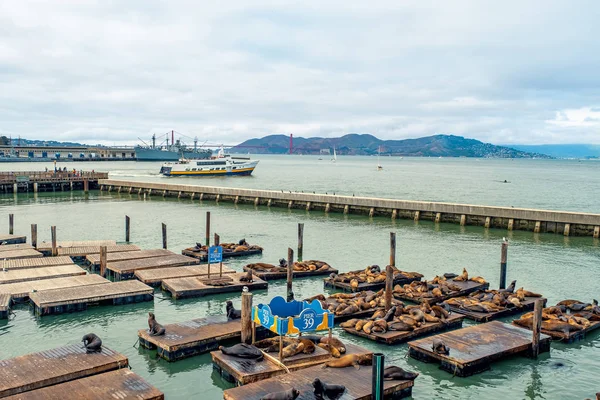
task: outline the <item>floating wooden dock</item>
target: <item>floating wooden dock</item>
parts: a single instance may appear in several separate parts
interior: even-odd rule
[[[25,259],[13,259],[4,261],[0,261],[0,268],[5,267],[10,270],[20,269],[24,269],[42,267],[62,265],[67,265],[74,264],[73,260],[67,256],[57,256],[55,257],[27,258]]]
[[[160,286],[163,280],[170,279],[190,277],[199,277],[208,276],[208,265],[204,264],[205,265],[194,265],[188,266],[153,269],[137,270],[135,273],[135,277],[142,282],[151,286]],[[214,264],[211,267],[211,277],[219,277],[219,266]],[[223,264],[222,269],[222,274],[232,274],[237,272]]]
[[[0,258],[2,253],[6,251],[16,250],[35,249],[29,244],[25,243],[22,243],[18,244],[10,244],[0,245]]]
[[[158,356],[163,358],[170,362],[208,352],[217,349],[220,343],[224,341],[241,337],[241,319],[229,320],[225,315],[218,315],[172,324],[164,325],[166,335],[156,336],[150,336],[147,329],[138,330],[138,335],[141,346],[151,350],[156,349]],[[256,331],[257,341],[268,335],[268,330],[259,327]]]
[[[213,278],[211,274],[211,279],[200,277],[193,277],[170,279],[163,280],[162,285],[162,289],[170,293],[173,298],[200,297],[212,294],[216,294],[232,292],[241,292],[243,287],[247,287],[251,291],[269,288],[267,282],[255,277],[253,283],[245,282],[240,282],[239,279],[246,276],[246,273],[224,274],[222,278],[217,277]],[[231,284],[224,286],[214,286],[207,283],[214,279],[224,280],[231,279]]]
[[[585,338],[586,334],[599,328],[600,328],[600,321],[590,321],[590,325],[586,328],[582,330],[578,331],[574,331],[567,333],[547,330],[542,328],[541,331],[544,334],[550,336],[554,340],[560,341],[566,343],[572,343],[578,340]],[[584,316],[590,313],[584,312],[574,313],[578,315]],[[518,325],[513,321],[513,325],[520,327],[520,328],[530,330],[528,328]],[[566,315],[569,316],[569,314]]]
[[[145,250],[133,251],[110,253],[107,254],[107,262],[112,262],[130,260],[141,259],[165,256],[174,255],[176,254],[166,249],[153,249],[151,250]],[[86,262],[91,265],[95,267],[100,267],[100,254],[90,254],[86,256]]]
[[[10,312],[10,307],[12,300],[10,294],[2,293],[0,293],[0,319],[8,319],[8,316]]]
[[[406,342],[410,340],[436,332],[461,328],[464,316],[457,314],[451,314],[445,323],[440,322],[436,323],[426,323],[412,331],[392,331],[390,330],[384,333],[374,333],[368,334],[362,330],[358,331],[353,328],[342,328],[348,333],[366,338],[378,342],[384,343],[389,345]]]
[[[265,357],[263,361],[256,362],[224,354],[219,350],[211,352],[214,368],[218,371],[225,380],[240,386],[260,381],[288,373],[280,364]],[[316,346],[315,352],[311,354],[305,354],[301,353],[284,360],[284,364],[289,371],[304,370],[310,367],[321,364],[333,358],[326,350]],[[362,355],[365,354],[373,354],[370,350],[351,344],[345,344],[347,352],[343,355],[354,354]],[[279,361],[279,356],[275,353],[267,353],[275,359]]]
[[[327,288],[339,289],[343,291],[352,292],[369,291],[367,290],[376,291],[380,289],[385,288],[385,281],[381,282],[374,283],[362,282],[364,283],[359,283],[357,288],[352,288],[349,282],[341,282],[335,281],[331,278],[324,278],[324,286]],[[398,284],[401,285],[408,284],[414,281],[419,281],[422,279],[417,277],[413,278],[408,278],[399,274],[395,276],[393,284],[394,286]]]
[[[3,260],[19,259],[23,259],[43,257],[43,254],[32,248],[28,249],[9,250],[0,252],[0,258]]]
[[[105,304],[119,305],[153,300],[153,288],[150,287],[138,281],[134,281],[112,282],[96,285],[49,290],[30,294],[30,300],[34,304],[36,315],[42,316],[52,314],[56,314],[68,312],[81,311],[87,309],[88,305]]]
[[[266,281],[282,279],[287,279],[287,271],[278,272],[262,271],[258,271],[247,266],[243,266],[243,271],[252,271],[253,274],[261,279]],[[331,267],[328,269],[323,270],[307,271],[293,271],[293,278],[298,278],[328,275],[332,273],[338,273],[338,270]]]
[[[100,246],[83,246],[81,247],[69,247],[57,248],[58,255],[67,255],[71,257],[83,259],[87,256],[91,254],[100,254]],[[123,245],[114,245],[106,246],[107,250],[107,253],[127,252],[134,251],[138,251],[141,249],[137,246],[132,244],[125,244]]]
[[[26,236],[18,235],[4,234],[0,234],[0,243],[9,244],[15,244],[26,243]]]
[[[81,343],[79,343],[13,358],[0,361],[0,397],[10,396],[37,389],[118,369],[128,367],[128,358],[104,346],[101,352],[87,354]],[[63,397],[68,393],[63,393]]]
[[[58,278],[37,280],[0,285],[0,293],[11,295],[14,300],[20,300],[27,299],[32,292],[40,292],[45,290],[62,289],[62,288],[75,287],[109,283],[110,281],[96,274],[88,274],[86,275],[82,275]]]
[[[164,400],[164,394],[132,371],[126,368],[108,372],[34,390],[7,397],[6,400],[62,400],[66,398],[93,400],[111,399],[126,400]]]
[[[247,385],[225,390],[224,395],[224,400],[236,400],[259,399],[268,394],[296,388],[301,393],[297,400],[303,400],[314,399],[314,391],[313,382],[315,378],[319,378],[322,382],[346,386],[346,391],[340,399],[372,400],[372,367],[364,366],[358,370],[352,367],[340,368],[327,368],[322,370],[320,366],[316,366],[287,374],[282,375]],[[384,381],[384,399],[398,399],[411,396],[414,381],[406,380],[402,381],[395,380],[391,381]]]
[[[440,368],[455,375],[463,377],[473,375],[489,369],[492,362],[512,355],[521,354],[527,355],[531,353],[532,345],[532,333],[526,329],[496,321],[468,327],[409,342],[409,355],[414,358],[426,362],[437,362],[441,364]],[[444,342],[450,349],[449,355],[444,355],[433,352],[432,345],[434,339],[438,339]],[[542,333],[539,344],[539,353],[550,351],[550,337]]]
[[[436,297],[412,297],[407,295],[403,293],[398,293],[394,292],[394,298],[400,299],[418,303],[422,303],[424,301],[428,301],[428,303],[432,305],[441,302],[450,298],[459,297],[464,296],[470,293],[481,290],[485,290],[489,288],[489,283],[487,282],[482,284],[477,282],[471,281],[451,281],[451,283],[461,288],[461,291],[452,292],[442,296]]]
[[[116,240],[86,240],[84,241],[57,241],[57,248],[79,247],[100,246],[112,246],[116,245]],[[44,252],[51,252],[52,248],[52,243],[44,241],[39,243],[37,247],[38,250]]]
[[[107,263],[107,269],[111,275],[116,280],[123,280],[133,278],[136,271],[140,270],[144,270],[175,267],[189,265],[198,264],[198,260],[194,258],[176,254],[167,256],[139,259],[135,259],[111,262]]]
[[[21,282],[56,278],[80,275],[85,275],[87,272],[75,264],[44,267],[25,269],[8,270],[3,272],[0,271],[0,285]]]
[[[243,257],[262,254],[263,250],[261,249],[253,249],[255,250],[240,251],[236,252],[223,250],[223,258]],[[205,262],[208,260],[206,251],[195,251],[188,249],[182,250],[182,254],[188,256],[193,257]]]
[[[467,318],[479,322],[486,322],[507,316],[521,313],[535,309],[534,308],[535,300],[539,299],[543,300],[543,304],[545,307],[547,300],[546,298],[532,297],[526,297],[524,301],[520,301],[523,307],[519,308],[514,306],[500,311],[488,313],[472,311],[453,306],[450,306],[451,311],[464,315]]]

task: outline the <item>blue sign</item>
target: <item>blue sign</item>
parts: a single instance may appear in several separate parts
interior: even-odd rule
[[[213,246],[209,248],[208,261],[210,263],[217,263],[222,262],[223,254],[223,250],[222,246]]]

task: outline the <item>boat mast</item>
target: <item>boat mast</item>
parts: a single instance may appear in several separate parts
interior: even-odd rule
[[[153,134],[152,139],[152,149],[156,148],[155,147],[156,136],[157,135]]]

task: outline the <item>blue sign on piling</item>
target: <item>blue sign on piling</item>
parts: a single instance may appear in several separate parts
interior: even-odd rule
[[[208,262],[211,264],[222,262],[223,250],[222,246],[213,246],[209,248],[209,258]]]

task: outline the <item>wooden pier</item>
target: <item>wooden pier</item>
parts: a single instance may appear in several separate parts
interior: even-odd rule
[[[249,256],[262,254],[263,250],[261,249],[252,249],[254,250],[240,251],[236,252],[230,251],[223,251],[223,259],[228,258],[245,257]],[[208,260],[206,251],[194,251],[190,249],[182,250],[182,254],[191,257],[198,258],[201,262],[205,262]]]
[[[112,282],[96,285],[58,289],[32,293],[30,295],[30,300],[34,304],[36,315],[40,316],[86,310],[88,305],[103,304],[119,305],[153,300],[153,288],[150,287],[138,281],[134,281]]]
[[[0,269],[5,266],[8,270],[25,269],[43,267],[65,265],[69,265],[74,264],[73,260],[67,256],[58,256],[54,257],[29,258],[23,259],[13,259],[4,261],[0,261]]]
[[[451,314],[445,323],[440,322],[434,323],[425,323],[412,331],[395,331],[389,330],[384,333],[375,333],[373,332],[369,334],[363,331],[358,331],[353,328],[343,328],[347,333],[369,339],[377,342],[384,343],[389,345],[401,343],[437,332],[461,328],[464,316],[456,314]]]
[[[526,297],[521,303],[524,307],[516,307],[512,306],[496,312],[486,313],[467,310],[454,306],[450,306],[451,311],[464,315],[467,318],[479,322],[488,322],[503,317],[522,313],[533,310],[536,299],[542,299],[545,307],[547,300],[546,298],[532,297]]]
[[[274,353],[268,353],[276,362],[266,357],[261,362],[250,362],[246,359],[240,358],[225,354],[219,350],[211,352],[213,362],[213,366],[221,375],[226,380],[239,386],[261,381],[288,373],[281,365],[278,354]],[[317,346],[314,353],[310,354],[305,354],[301,353],[289,358],[284,359],[284,364],[289,371],[303,370],[307,368],[325,363],[333,358],[329,352]],[[355,354],[359,355],[372,354],[371,351],[356,345],[347,343],[346,345],[346,353],[343,355]]]
[[[22,235],[4,234],[0,234],[0,243],[2,243],[6,245],[9,244],[17,244],[26,243],[26,236]]]
[[[66,255],[75,258],[85,259],[86,256],[93,254],[100,254],[100,246],[83,246],[81,247],[67,247],[57,248],[58,255]],[[113,253],[124,252],[139,251],[140,249],[138,246],[130,244],[125,244],[123,245],[114,245],[106,246],[107,250],[107,253]]]
[[[136,271],[145,270],[168,268],[188,265],[199,264],[198,260],[194,258],[176,254],[167,256],[139,259],[133,259],[122,261],[116,261],[107,263],[107,269],[111,275],[116,280],[123,280],[133,278]]]
[[[95,274],[89,274],[85,275],[82,275],[58,278],[37,280],[0,285],[0,294],[6,294],[12,296],[13,300],[23,300],[29,298],[29,294],[33,292],[39,292],[47,290],[60,289],[64,288],[85,286],[98,284],[109,283],[110,281]]]
[[[254,275],[261,279],[266,281],[283,279],[287,279],[287,271],[262,271],[251,268],[247,265],[243,267],[243,271],[252,271],[253,275]],[[319,276],[328,275],[332,273],[336,274],[340,271],[331,267],[323,270],[305,271],[293,271],[293,278],[299,278]]]
[[[2,253],[6,251],[17,250],[34,249],[34,247],[29,244],[25,243],[21,243],[17,244],[10,244],[0,245],[0,257]]]
[[[68,171],[15,171],[13,172],[0,172],[0,191],[6,193],[28,192],[51,191],[83,190],[86,191],[99,188],[99,179],[108,179],[108,173],[102,172],[92,172],[84,171],[83,173]]]
[[[357,288],[352,288],[351,284],[347,282],[341,282],[335,281],[331,278],[324,278],[324,286],[327,288],[337,289],[348,292],[375,291],[380,289],[385,288],[385,280],[381,282],[372,283],[364,282],[358,284]],[[401,274],[395,274],[394,277],[393,285],[401,285],[408,284],[414,281],[420,281],[422,278],[414,277],[410,278],[405,276]],[[358,272],[357,270],[352,272]]]
[[[419,296],[412,297],[406,294],[402,293],[398,293],[394,292],[394,296],[395,298],[409,301],[417,303],[421,303],[425,301],[432,305],[441,302],[450,298],[459,297],[467,295],[473,292],[481,290],[485,290],[489,288],[489,283],[487,282],[482,284],[477,282],[471,281],[457,281],[451,280],[450,282],[455,285],[461,288],[461,291],[452,292],[442,296],[434,297],[417,297]]]
[[[116,240],[86,240],[82,241],[57,241],[57,248],[79,247],[100,246],[112,246],[116,245]],[[39,243],[37,247],[38,250],[44,252],[50,252],[52,249],[52,243],[44,241]]]
[[[10,306],[12,302],[10,294],[2,293],[0,293],[0,319],[8,319],[8,316],[10,312]]]
[[[147,250],[133,251],[110,253],[107,254],[107,262],[112,262],[130,260],[141,259],[165,256],[174,255],[176,254],[166,249],[154,249],[152,250]],[[100,267],[100,254],[90,254],[86,256],[86,263],[87,263],[95,267]]]
[[[27,249],[22,249],[14,250],[0,251],[0,258],[4,260],[34,258],[43,257],[43,254],[39,252],[32,248]]]
[[[202,265],[196,265],[177,267],[137,270],[135,273],[135,277],[142,282],[153,287],[160,286],[164,280],[170,279],[192,277],[208,277],[208,265],[204,264]],[[214,264],[211,267],[210,272],[211,278],[215,278],[219,276],[219,266]],[[236,271],[223,264],[222,269],[223,275],[236,273]]]
[[[200,297],[212,294],[218,294],[232,292],[241,292],[243,287],[247,287],[250,291],[263,289],[267,289],[268,285],[267,282],[255,277],[253,282],[241,282],[239,279],[248,275],[244,273],[234,273],[225,275],[221,278],[217,277],[213,278],[193,277],[170,279],[163,280],[162,285],[162,289],[170,293],[173,298],[177,299],[191,297]],[[216,281],[223,282],[227,281],[228,285],[210,285]]]
[[[70,381],[63,383],[34,390],[7,397],[6,400],[62,400],[66,398],[93,400],[111,399],[126,400],[164,400],[164,394],[132,371],[126,368],[117,370]]]
[[[54,266],[25,269],[8,270],[0,273],[0,285],[15,283],[20,282],[50,279],[63,277],[81,275],[85,275],[87,272],[75,264],[70,265]]]
[[[315,378],[319,378],[322,382],[346,386],[346,393],[339,399],[372,400],[372,374],[371,367],[362,367],[358,370],[352,367],[322,369],[318,366],[305,369],[242,386],[224,390],[224,400],[236,400],[259,399],[268,394],[295,388],[300,392],[298,400],[314,399],[314,391],[313,382]],[[411,396],[414,382],[408,380],[402,381],[395,380],[391,381],[384,381],[384,399],[398,399]]]
[[[520,354],[529,355],[532,350],[532,333],[526,329],[496,321],[468,327],[409,342],[409,355],[414,358],[426,362],[437,362],[441,364],[440,368],[455,375],[463,377],[473,375],[489,369],[492,362],[514,355]],[[435,353],[432,349],[432,345],[434,338],[443,341],[450,350],[449,355]],[[539,353],[550,351],[550,337],[542,333],[539,343]]]
[[[0,361],[0,398],[42,388],[47,386],[54,385],[80,378],[128,367],[128,358],[104,346],[101,352],[87,354],[81,343],[79,343],[13,358]],[[68,393],[63,393],[63,397]]]

